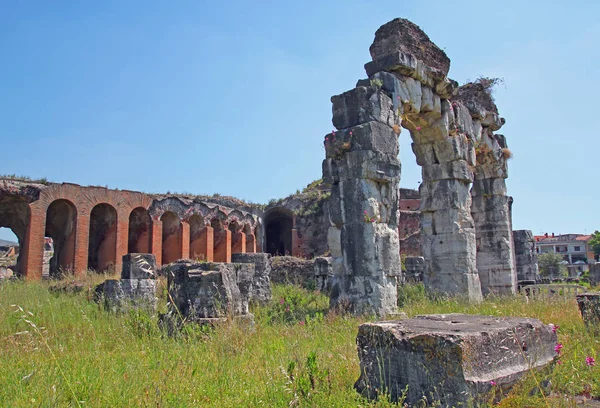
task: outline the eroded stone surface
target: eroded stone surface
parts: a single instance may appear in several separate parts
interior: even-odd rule
[[[157,282],[155,279],[157,275],[155,257],[151,254],[127,254],[122,257],[123,267],[120,280],[107,280],[95,288],[95,299],[103,304],[105,308],[115,311],[125,310],[129,307],[140,308],[151,310],[156,310],[157,300],[156,296]]]
[[[169,298],[173,300],[168,305],[169,312],[174,316],[182,316],[188,321],[197,321],[208,318],[217,318],[241,316],[250,316],[248,307],[255,271],[255,264],[229,263],[216,263],[206,262],[198,263],[182,261],[170,264],[162,269],[167,273]]]
[[[584,322],[587,328],[595,331],[600,332],[600,293],[594,293],[590,292],[577,295],[578,306]]]
[[[255,268],[251,291],[250,295],[250,299],[262,303],[267,302],[272,298],[271,287],[271,281],[270,277],[271,271],[270,258],[270,254],[262,253],[236,253],[232,255],[232,263],[244,263],[253,264]]]
[[[354,386],[358,391],[369,398],[375,398],[381,390],[387,390],[392,400],[397,401],[408,385],[406,402],[411,406],[418,403],[424,396],[429,401],[439,401],[442,406],[458,406],[462,404],[482,402],[491,388],[490,382],[494,381],[500,388],[507,389],[532,368],[540,368],[551,362],[555,355],[556,334],[552,332],[552,326],[544,324],[537,319],[508,317],[497,317],[456,314],[442,315],[426,315],[400,321],[385,321],[360,325],[357,342],[362,374]]]
[[[156,260],[154,255],[145,253],[133,253],[131,254],[127,254],[123,256],[123,264],[121,276],[122,279],[156,279]]]
[[[513,233],[513,239],[515,251],[515,258],[517,277],[518,281],[535,281],[539,278],[538,263],[535,240],[532,231],[528,230],[515,230]]]
[[[127,311],[130,307],[151,310],[155,310],[158,300],[156,296],[157,281],[153,279],[123,279],[119,280],[107,280],[95,288],[95,297],[106,309],[114,311]]]

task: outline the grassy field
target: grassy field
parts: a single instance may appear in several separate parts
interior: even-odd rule
[[[327,312],[327,296],[293,287],[275,287],[273,301],[267,306],[253,308],[256,322],[254,328],[232,322],[213,330],[195,328],[175,338],[167,336],[159,329],[157,316],[141,312],[118,314],[107,312],[91,301],[91,286],[104,278],[94,277],[84,281],[84,290],[78,293],[52,293],[47,288],[57,282],[1,282],[0,287],[0,407],[73,406],[99,407],[145,406],[162,407],[273,407],[308,406],[320,407],[391,406],[385,400],[371,403],[360,398],[352,388],[360,372],[355,343],[358,324],[371,319],[343,316]],[[586,365],[586,357],[600,358],[600,338],[587,333],[579,315],[575,301],[543,300],[527,302],[522,297],[489,299],[480,305],[470,305],[459,300],[430,300],[424,294],[421,286],[410,286],[399,290],[401,309],[410,316],[418,314],[459,312],[500,316],[505,315],[536,317],[547,323],[559,324],[558,337],[563,346],[559,363],[549,375],[552,385],[552,396],[530,392],[541,378],[528,378],[500,403],[503,407],[573,406],[573,396],[600,397],[600,366]],[[166,305],[163,288],[162,308]]]

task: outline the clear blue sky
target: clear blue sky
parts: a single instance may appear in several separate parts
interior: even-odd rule
[[[420,26],[452,58],[450,76],[462,83],[481,75],[504,78],[505,86],[496,90],[496,101],[507,122],[502,130],[515,156],[510,163],[509,194],[514,196],[514,228],[561,233],[599,230],[600,189],[595,178],[598,158],[598,118],[595,104],[600,93],[599,73],[600,3],[596,1],[357,1],[158,1],[32,1],[0,0],[0,135],[2,154],[0,173],[45,177],[52,181],[156,192],[222,193],[261,203],[284,196],[321,177],[322,137],[331,130],[331,96],[353,88],[357,80],[366,76],[362,65],[370,60],[368,49],[379,26],[396,17],[406,17]],[[407,132],[401,133],[402,187],[417,188],[420,177]]]

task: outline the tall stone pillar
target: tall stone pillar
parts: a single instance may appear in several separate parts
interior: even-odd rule
[[[501,128],[505,121],[499,117],[497,108],[490,94],[493,80],[482,79],[478,82],[466,84],[458,88],[454,101],[459,102],[468,108],[475,137],[475,149],[476,157],[474,182],[471,191],[472,200],[471,213],[475,222],[477,253],[477,266],[483,294],[494,294],[505,295],[515,294],[517,281],[515,269],[511,214],[511,199],[507,194],[505,179],[508,177],[507,162],[511,155],[507,147],[505,136],[493,133]]]
[[[428,292],[467,296],[471,301],[480,301],[482,297],[476,262],[476,236],[471,210],[470,186],[473,180],[473,168],[475,164],[475,146],[477,136],[468,109],[461,103],[451,102],[457,83],[447,78],[450,61],[444,52],[435,45],[419,27],[407,20],[396,19],[380,27],[370,48],[373,61],[365,65],[371,86],[380,86],[390,96],[403,127],[409,130],[413,142],[412,146],[418,164],[422,166],[421,203],[421,218],[424,264],[423,281]],[[402,130],[396,126],[396,134]]]
[[[330,307],[342,307],[354,313],[372,312],[382,315],[394,313],[397,307],[397,278],[401,273],[399,254],[398,227],[398,192],[400,176],[399,149],[398,136],[394,130],[400,123],[391,95],[379,86],[373,86],[368,82],[333,98],[333,124],[339,130],[325,136],[326,158],[323,163],[323,175],[326,182],[333,185],[328,207],[330,224],[328,239],[332,260],[332,272],[330,298]]]
[[[539,275],[538,266],[538,262],[534,237],[532,231],[528,230],[515,230],[513,233],[513,239],[515,250],[516,266],[517,278],[519,282],[526,281],[536,281]]]

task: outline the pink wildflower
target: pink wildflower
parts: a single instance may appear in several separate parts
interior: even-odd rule
[[[367,210],[364,210],[364,214],[367,215],[368,214]]]
[[[285,302],[283,298],[281,298],[279,302],[282,306]]]
[[[353,134],[351,130],[349,133],[349,136],[352,136]]]
[[[560,326],[556,325],[552,325],[552,329],[551,329],[553,333],[556,333],[558,330]]]
[[[561,360],[557,360],[557,364],[560,365],[562,364],[562,361]]]
[[[417,132],[418,131],[421,130],[421,127],[416,127]]]
[[[299,323],[302,327],[303,325],[304,327],[305,323],[304,321],[300,321]]]
[[[490,383],[491,386],[493,387],[497,385],[497,383],[493,380],[491,380]]]
[[[586,365],[591,366],[595,366],[595,359],[593,357],[589,356],[587,356],[585,362],[586,360]]]
[[[290,308],[288,305],[285,310],[287,312],[291,311],[290,310]]]
[[[561,350],[563,347],[562,343],[557,343],[555,347],[554,348],[555,352],[559,354],[560,354]]]

